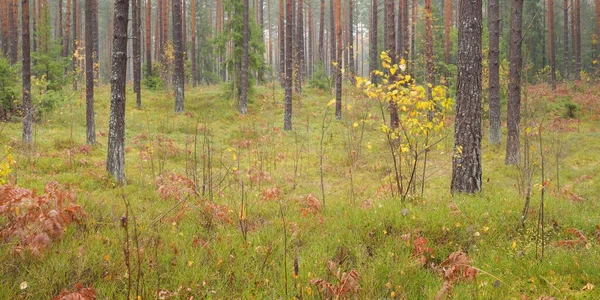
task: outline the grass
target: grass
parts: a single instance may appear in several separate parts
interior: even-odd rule
[[[483,164],[484,192],[473,196],[449,194],[453,142],[450,134],[431,155],[424,197],[414,197],[404,202],[379,188],[387,186],[391,165],[379,119],[366,122],[363,141],[359,143],[360,131],[352,126],[368,111],[379,117],[378,106],[353,91],[345,91],[344,121],[332,121],[324,139],[324,179],[327,204],[321,213],[306,213],[305,197],[310,194],[320,197],[319,152],[322,119],[331,96],[318,90],[306,89],[301,99],[295,99],[294,132],[283,132],[283,96],[279,87],[258,87],[247,116],[238,116],[231,100],[222,99],[220,87],[199,87],[186,91],[186,114],[173,114],[174,97],[163,92],[143,91],[143,110],[136,110],[133,94],[128,95],[126,119],[126,152],[127,186],[117,187],[104,172],[108,129],[109,87],[103,86],[96,93],[98,144],[87,153],[76,150],[85,143],[85,106],[82,93],[76,93],[35,126],[35,153],[28,152],[20,143],[20,123],[0,124],[0,143],[13,146],[18,164],[12,180],[22,187],[42,191],[47,181],[55,180],[74,189],[88,216],[83,226],[71,226],[62,242],[54,243],[42,258],[13,255],[14,241],[0,244],[0,299],[47,299],[78,282],[95,287],[100,299],[124,299],[130,276],[135,290],[138,251],[131,240],[132,275],[126,272],[123,247],[126,236],[120,221],[125,212],[124,196],[131,205],[130,236],[137,222],[141,275],[139,289],[143,299],[155,297],[158,290],[175,292],[178,298],[319,298],[318,290],[309,281],[318,277],[333,280],[326,268],[327,261],[341,259],[344,272],[354,268],[360,275],[361,290],[357,298],[374,299],[401,297],[408,299],[432,299],[443,284],[441,275],[420,265],[412,254],[412,244],[402,239],[405,233],[427,237],[437,263],[458,249],[467,252],[480,272],[475,282],[456,284],[453,294],[455,299],[520,299],[524,295],[534,298],[544,295],[564,299],[592,299],[600,297],[600,246],[594,235],[600,212],[597,196],[600,191],[598,154],[600,147],[597,130],[599,123],[593,109],[578,113],[579,121],[563,120],[571,130],[549,126],[544,132],[549,169],[554,170],[554,157],[551,150],[561,139],[560,183],[584,201],[573,201],[558,191],[546,193],[546,252],[543,260],[536,259],[535,239],[540,190],[534,187],[532,207],[524,230],[517,229],[524,200],[517,190],[517,168],[504,166],[504,148],[491,146],[483,139]],[[206,162],[204,132],[212,144],[213,202],[224,206],[231,223],[221,222],[204,208],[208,193],[182,201],[159,198],[154,181],[161,171],[193,176],[194,142],[197,138],[198,181],[202,183],[202,162]],[[535,116],[542,116],[549,110],[560,110],[563,104],[544,104],[553,101],[545,86],[530,89]],[[577,89],[567,85],[558,90],[577,103],[596,96],[597,86],[580,85]],[[558,241],[574,238],[564,231],[572,227],[581,230],[588,239],[585,245],[568,248],[558,246]],[[251,182],[248,169],[263,170],[265,177]],[[276,187],[281,196],[270,198],[263,193]],[[350,151],[361,149],[355,164],[350,163]],[[246,242],[239,225],[241,220],[248,228]],[[551,182],[556,183],[555,172],[547,170]],[[592,177],[575,183],[584,174]],[[537,171],[533,183],[541,182]],[[27,281],[27,290],[18,286]],[[293,276],[295,263],[299,274]]]

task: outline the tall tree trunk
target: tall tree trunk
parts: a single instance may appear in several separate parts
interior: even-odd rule
[[[335,25],[336,45],[336,49],[337,53],[336,55],[335,78],[336,102],[336,117],[339,121],[342,116],[342,66],[343,46],[342,39],[341,0],[335,0]]]
[[[296,31],[296,45],[297,51],[296,64],[295,89],[296,93],[301,94],[302,90],[302,82],[304,74],[304,63],[305,59],[304,46],[304,23],[303,25],[304,18],[303,14],[304,8],[304,0],[297,0],[298,8],[297,6]]]
[[[285,105],[284,116],[284,130],[288,131],[292,130],[292,84],[293,68],[292,63],[293,55],[292,51],[293,35],[293,12],[294,0],[286,0],[286,13],[285,36],[285,56],[284,60],[285,64],[285,76],[284,80],[285,94],[284,107]]]
[[[141,37],[142,39],[141,30],[141,0],[132,0],[132,26],[133,44],[132,42],[133,50],[133,89],[136,96],[136,105],[138,109],[141,109],[142,104],[141,97],[141,43]]]
[[[179,113],[184,111],[184,61],[183,57],[184,47],[182,37],[182,0],[172,0],[172,11],[174,54],[173,82],[175,91],[175,112]]]
[[[404,41],[403,42],[403,49],[401,50],[403,53],[403,57],[407,60],[409,59],[410,47],[410,42],[411,38],[410,33],[410,10],[409,8],[410,0],[403,0],[402,6],[403,4],[402,12],[403,14],[402,19],[403,23],[402,28],[404,29],[403,36]]]
[[[145,30],[146,38],[145,43],[146,41],[146,76],[152,76],[152,0],[146,0],[146,9]],[[194,1],[196,0],[191,0]]]
[[[489,53],[488,57],[489,73],[489,111],[490,117],[489,138],[489,142],[494,145],[497,145],[501,143],[501,112],[500,89],[499,60],[500,26],[500,11],[499,0],[488,0],[488,19],[489,41]]]
[[[243,115],[247,114],[247,110],[249,75],[248,61],[249,49],[249,34],[250,30],[249,25],[249,0],[244,0],[243,19],[243,39],[241,65],[241,81],[240,104],[240,113]]]
[[[552,91],[556,92],[556,65],[555,60],[556,54],[555,56],[554,27],[554,0],[548,0],[548,36],[547,40],[548,44],[548,51],[549,59],[551,70],[551,83]]]
[[[507,122],[508,132],[506,154],[505,163],[509,165],[518,164],[520,160],[520,120],[521,98],[521,81],[522,59],[522,26],[523,0],[511,0],[511,9],[509,59],[509,95],[507,117]]]
[[[109,122],[107,165],[107,170],[119,183],[125,183],[125,112],[126,90],[127,55],[129,8],[129,0],[116,0],[114,7],[114,33],[112,54],[111,79],[111,100]]]
[[[22,69],[22,98],[23,120],[22,122],[23,126],[23,142],[27,144],[33,144],[33,139],[32,129],[33,125],[33,110],[31,100],[31,67],[30,44],[31,42],[29,21],[30,17],[29,10],[29,0],[21,0],[22,32],[22,54],[23,58]]]
[[[405,56],[403,52],[404,46],[404,37],[405,33],[404,22],[404,4],[405,0],[398,0],[398,13],[396,31],[396,47],[397,53],[399,58],[404,58]]]
[[[264,0],[259,0],[258,7],[258,20],[260,32],[259,34],[261,43],[265,46],[264,27]],[[260,83],[264,82],[264,68],[260,67],[258,71],[257,78]]]
[[[596,24],[595,33],[594,54],[594,59],[598,64],[598,60],[600,57],[600,50],[598,46],[598,44],[600,40],[600,0],[595,0],[595,12]],[[596,69],[598,69],[597,64],[596,65]]]
[[[564,63],[563,70],[565,79],[568,79],[570,75],[569,68],[569,15],[568,17],[569,11],[569,0],[563,0],[563,59]]]
[[[313,16],[313,12],[311,2],[309,2],[308,9],[308,27],[309,25],[308,32],[308,52],[307,63],[305,64],[307,67],[307,77],[309,78],[311,77],[313,73],[314,63],[315,63],[314,56],[315,49],[314,42],[314,31]]]
[[[354,27],[353,12],[354,8],[353,4],[353,0],[348,0],[349,9],[348,22],[349,23],[348,30],[348,44],[349,60],[348,71],[351,83],[354,85],[356,84],[355,75],[356,70],[355,65],[355,58],[354,35]]]
[[[95,32],[93,28],[92,16],[93,14],[93,0],[85,0],[85,16],[86,20],[85,31],[85,62],[86,70],[85,69],[86,76],[86,129],[87,143],[91,145],[95,144],[96,140],[95,128],[94,95],[94,36]]]
[[[80,43],[79,34],[80,29],[79,24],[79,15],[78,0],[73,0],[73,10],[72,14],[73,20],[73,53],[77,52]],[[78,70],[78,58],[74,54],[72,60],[72,64],[73,72],[76,77],[73,81],[73,90],[76,91],[78,90],[78,78],[79,74],[77,74]],[[34,46],[35,44],[35,38],[34,40]]]
[[[386,47],[386,51],[388,51],[388,54],[392,61],[392,65],[397,62],[396,56],[396,52],[395,45],[396,47],[395,30],[395,19],[394,0],[384,0],[385,8],[385,29],[386,37],[385,41]],[[397,103],[393,100],[389,100],[390,120],[390,127],[395,130],[399,128],[399,118],[398,114]],[[390,82],[395,82],[395,77],[390,73]]]
[[[330,0],[330,41],[329,39],[330,45],[330,59],[331,63],[330,67],[331,73],[335,81],[335,68],[342,66],[333,66],[334,63],[337,63],[337,49],[336,51],[337,46],[341,47],[341,45],[337,45],[336,37],[335,20],[335,0]]]
[[[371,21],[369,33],[369,71],[371,82],[375,83],[377,78],[373,71],[378,69],[378,16],[378,0],[371,0]]]
[[[482,190],[481,145],[481,125],[482,59],[481,51],[482,45],[482,0],[460,0],[459,8],[460,12],[458,46],[458,61],[455,132],[454,136],[455,140],[451,189],[453,193],[474,193]]]
[[[58,22],[57,27],[59,44],[62,46],[63,44],[63,1],[65,0],[58,0]],[[11,2],[13,1],[11,0],[10,0]]]
[[[280,64],[279,68],[280,70],[279,75],[280,73],[280,80],[281,84],[285,87],[286,81],[286,74],[287,70],[286,65],[286,30],[287,28],[285,24],[284,7],[284,0],[279,0],[279,36]]]
[[[581,7],[581,0],[575,0],[575,5],[574,9],[575,17],[573,20],[575,23],[575,29],[574,40],[576,41],[575,56],[575,79],[580,81],[581,65],[581,27],[580,29],[581,23],[580,17]]]
[[[191,0],[191,60],[192,84],[194,88],[198,84],[197,68],[196,45],[196,17],[197,19],[196,4],[197,0]]]
[[[10,21],[8,20],[12,18],[12,5],[11,1],[2,0],[0,3],[0,11],[1,15],[0,17],[2,21],[1,24],[0,31],[2,34],[0,39],[2,46],[2,52],[5,56],[9,56],[9,29],[8,31]]]
[[[425,20],[426,46],[425,52],[426,58],[427,78],[427,82],[431,85],[435,83],[435,71],[434,60],[433,21],[433,13],[431,4],[431,0],[425,0],[425,5],[424,9],[425,15]],[[431,96],[431,89],[428,84],[428,96]]]
[[[451,31],[453,19],[453,5],[452,0],[444,0],[444,22],[445,30],[444,34],[445,42],[445,63],[450,65],[451,61],[451,52],[452,48]],[[490,0],[489,2],[494,2],[494,0]],[[497,7],[497,1],[496,4]]]
[[[319,34],[318,49],[319,61],[322,65],[323,68],[325,68],[324,64],[325,58],[324,44],[325,26],[325,0],[321,0],[320,3],[320,9]],[[377,0],[372,0],[375,1]]]

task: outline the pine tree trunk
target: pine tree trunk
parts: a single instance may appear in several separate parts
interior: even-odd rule
[[[392,65],[397,62],[396,56],[396,52],[395,45],[396,47],[395,30],[395,19],[394,0],[384,0],[385,8],[385,29],[386,37],[385,41],[386,45],[386,51],[388,51],[388,54],[392,61]],[[395,130],[399,128],[399,118],[398,114],[397,103],[393,100],[389,100],[390,120],[390,127]],[[395,77],[390,73],[390,82],[395,82]]]
[[[23,126],[23,142],[27,144],[33,144],[33,135],[32,131],[33,123],[33,110],[31,100],[31,65],[30,46],[31,40],[29,22],[30,18],[29,9],[29,0],[22,0],[21,4],[22,30],[22,54],[23,58],[22,67],[22,100],[23,118],[22,122]]]
[[[406,30],[405,32],[404,23],[404,4],[405,0],[398,0],[398,13],[396,31],[396,48],[398,56],[399,57],[404,59],[405,55],[403,51],[404,47],[404,37]]]
[[[314,67],[315,60],[314,59],[315,48],[314,43],[314,31],[313,16],[312,5],[308,5],[308,46],[307,68],[307,72],[306,76],[309,78],[312,76]]]
[[[125,183],[125,113],[126,91],[127,55],[129,8],[129,0],[116,0],[114,7],[114,33],[112,54],[111,79],[111,100],[109,122],[108,144],[107,165],[107,170],[119,183]]]
[[[182,37],[182,0],[172,0],[172,11],[173,33],[174,60],[173,77],[173,81],[175,92],[175,112],[179,113],[184,111],[184,61],[183,57],[184,53],[184,47]]]
[[[547,40],[548,44],[548,51],[549,61],[551,69],[551,83],[552,91],[556,92],[556,65],[555,61],[556,55],[555,56],[554,27],[554,0],[548,0],[548,36]]]
[[[198,82],[196,48],[196,17],[197,19],[196,4],[197,0],[191,0],[191,60],[192,84],[194,88]]]
[[[507,115],[507,122],[508,132],[506,154],[505,163],[509,165],[518,164],[520,161],[520,119],[521,97],[521,81],[522,59],[522,53],[521,49],[522,43],[522,24],[523,0],[511,0],[511,15],[509,55],[509,95]]]
[[[133,44],[132,42],[133,50],[133,89],[136,96],[136,105],[137,109],[141,109],[142,104],[141,99],[141,43],[141,37],[142,39],[141,30],[141,0],[132,0],[132,26]]]
[[[330,68],[330,72],[335,82],[335,68],[342,66],[333,66],[333,64],[337,62],[337,52],[336,47],[338,46],[336,41],[335,17],[335,0],[330,0],[330,41],[329,39],[330,47],[330,61],[331,63]]]
[[[249,62],[248,58],[249,52],[249,34],[250,30],[249,17],[249,0],[244,0],[243,19],[243,39],[241,65],[241,77],[240,108],[240,113],[243,115],[247,114],[248,89],[249,79],[249,70],[248,66]]]
[[[78,0],[73,0],[73,6],[72,4],[73,10],[72,14],[73,20],[73,53],[75,53],[79,47],[80,40],[79,37],[79,17]],[[76,91],[78,90],[78,73],[77,75],[78,69],[78,58],[73,54],[72,61],[72,68],[74,73],[76,77],[73,81],[73,90]],[[35,38],[34,40],[34,46],[35,44]]]
[[[458,45],[458,60],[455,132],[455,147],[453,159],[453,168],[451,188],[452,193],[474,193],[482,190],[481,145],[481,100],[482,84],[481,80],[482,72],[482,0],[460,0],[459,9],[460,13]]]
[[[575,0],[575,5],[574,9],[575,17],[573,21],[575,22],[575,29],[574,40],[576,41],[575,56],[575,79],[580,81],[581,77],[580,75],[581,71],[581,22],[580,18],[581,6],[581,0]]]
[[[488,18],[489,40],[489,53],[488,57],[489,73],[489,112],[490,116],[489,141],[492,145],[497,145],[501,143],[501,112],[500,89],[499,62],[500,25],[500,11],[499,0],[488,0]]]
[[[58,20],[57,28],[56,28],[58,32],[58,41],[59,45],[63,46],[63,1],[65,0],[58,0]],[[11,2],[14,0],[10,0]]]
[[[305,59],[304,54],[304,23],[303,25],[304,18],[303,14],[304,8],[304,0],[297,0],[298,8],[297,6],[296,31],[296,55],[297,55],[295,64],[296,64],[295,68],[296,72],[295,81],[295,92],[301,95],[302,91],[302,82],[304,74],[304,63]]]
[[[424,6],[425,20],[426,46],[425,52],[426,58],[427,78],[426,78],[428,85],[427,89],[428,91],[428,96],[431,96],[431,89],[428,84],[434,85],[435,81],[435,72],[434,59],[433,22],[433,13],[431,4],[431,0],[425,0],[425,8]]]
[[[453,5],[452,0],[444,0],[444,23],[445,29],[444,33],[445,43],[445,63],[450,65],[451,61],[451,56],[452,44],[451,37],[452,19],[453,21],[452,14],[452,7]],[[490,3],[495,0],[489,0]],[[497,7],[497,1],[496,4]]]
[[[147,77],[152,75],[152,0],[146,0],[146,12],[145,27],[146,41],[145,39],[146,45],[146,75]],[[196,0],[191,0],[194,1]]]
[[[334,69],[335,73],[335,79],[336,101],[336,117],[339,121],[342,116],[342,72],[341,70],[342,66],[343,46],[342,39],[341,0],[335,0],[335,25],[336,47],[336,65]]]
[[[94,95],[94,41],[93,16],[93,0],[85,0],[85,16],[86,20],[85,29],[85,62],[86,70],[85,68],[86,80],[86,129],[87,143],[91,145],[95,144],[96,140],[95,128]]]
[[[324,39],[325,31],[325,0],[320,0],[320,5],[319,30],[318,51],[318,55],[319,61],[322,65],[322,67],[326,67],[322,64],[324,64],[325,58]]]
[[[409,5],[410,0],[403,0],[403,10],[402,8],[403,18],[402,16],[403,25],[402,27],[404,31],[403,34],[404,41],[403,42],[403,49],[398,51],[403,51],[403,57],[408,60],[409,59],[410,47],[410,42],[411,38],[409,32],[409,27],[410,23],[409,18],[410,14]]]
[[[293,55],[292,51],[293,35],[293,12],[294,0],[286,0],[286,13],[285,36],[285,49],[284,51],[285,55],[284,59],[285,65],[285,74],[284,78],[285,98],[284,103],[285,107],[284,114],[284,130],[288,131],[292,130],[292,84],[293,68],[292,63]]]
[[[355,63],[355,58],[354,35],[354,29],[353,10],[354,12],[353,0],[348,0],[349,9],[348,22],[349,23],[348,30],[348,50],[349,56],[348,63],[348,74],[350,78],[352,85],[356,85],[355,74],[356,70]]]
[[[286,31],[284,11],[284,0],[279,0],[279,44],[280,64],[279,68],[280,70],[279,74],[281,84],[285,87],[286,83],[286,74],[287,70],[286,65]]]
[[[569,66],[569,0],[563,0],[563,55],[564,67],[563,65],[564,78],[567,79],[570,77]]]
[[[377,76],[373,72],[378,69],[378,33],[378,0],[371,0],[371,21],[369,33],[369,71],[371,82],[376,83]]]

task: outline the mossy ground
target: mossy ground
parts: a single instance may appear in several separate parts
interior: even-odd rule
[[[401,238],[402,234],[417,232],[428,240],[437,261],[458,250],[466,251],[480,271],[476,282],[457,284],[453,294],[455,299],[521,299],[523,294],[534,298],[544,295],[565,299],[600,299],[600,244],[595,237],[595,226],[600,223],[600,174],[598,118],[588,106],[583,106],[578,121],[562,120],[571,130],[549,126],[544,131],[548,179],[555,185],[556,146],[561,148],[560,185],[584,200],[574,201],[554,187],[548,187],[545,206],[546,242],[544,259],[536,259],[536,239],[540,192],[539,164],[536,164],[531,209],[524,230],[517,230],[524,201],[518,190],[517,168],[504,165],[504,146],[490,146],[483,136],[483,192],[473,196],[450,194],[452,132],[431,155],[423,197],[411,197],[404,202],[385,191],[391,167],[387,145],[380,128],[379,105],[347,90],[343,121],[332,121],[325,134],[324,179],[326,200],[323,212],[304,214],[302,199],[310,193],[321,199],[319,164],[322,120],[331,95],[307,88],[301,98],[295,98],[294,131],[283,132],[283,96],[279,87],[258,87],[247,116],[239,116],[231,100],[222,99],[220,87],[189,88],[186,92],[186,114],[173,113],[174,98],[165,92],[143,91],[143,108],[137,111],[132,93],[128,95],[126,119],[127,152],[126,157],[127,185],[120,189],[105,173],[109,95],[109,87],[103,85],[96,94],[98,144],[89,153],[77,151],[85,142],[85,102],[81,93],[76,94],[35,126],[35,152],[28,152],[20,143],[20,123],[1,124],[0,143],[13,146],[18,164],[12,179],[20,186],[42,191],[46,182],[53,180],[72,186],[89,217],[83,225],[71,227],[62,241],[53,245],[42,258],[14,256],[11,243],[0,244],[0,299],[47,299],[78,282],[95,287],[101,299],[125,299],[129,275],[136,290],[137,275],[136,246],[131,244],[132,274],[128,274],[124,262],[124,232],[119,223],[125,212],[123,196],[129,201],[137,223],[141,276],[139,289],[143,299],[153,298],[157,290],[178,292],[177,298],[265,298],[320,297],[309,281],[318,277],[332,280],[325,263],[343,253],[343,270],[355,269],[360,275],[361,299],[377,299],[403,296],[408,299],[432,299],[443,283],[441,275],[421,266],[412,254],[412,245]],[[231,224],[210,223],[202,204],[209,192],[182,202],[159,198],[154,182],[160,171],[190,175],[196,161],[202,186],[202,162],[208,158],[203,148],[206,131],[212,144],[214,203],[228,206]],[[545,87],[532,87],[530,93],[536,118],[561,110]],[[559,92],[576,102],[598,98],[596,85],[561,86]],[[574,238],[564,231],[572,227],[578,229],[588,238],[587,244],[571,248],[559,247],[557,241]],[[133,141],[145,134],[147,143],[162,138],[171,140],[144,154]],[[272,179],[251,183],[246,175],[249,167],[266,171]],[[249,228],[245,241],[239,226],[243,178],[244,216]],[[277,186],[282,196],[272,200],[264,200],[261,193]],[[353,127],[369,110],[376,119],[365,123],[361,141],[362,123]],[[355,165],[349,162],[352,150],[358,153]],[[540,147],[532,146],[533,155],[537,161]],[[293,276],[295,259],[298,266],[298,277]],[[18,287],[26,280],[28,289]]]

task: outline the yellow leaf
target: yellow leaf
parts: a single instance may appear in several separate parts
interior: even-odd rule
[[[354,122],[353,125],[354,128],[358,127],[360,125],[356,122]]]

